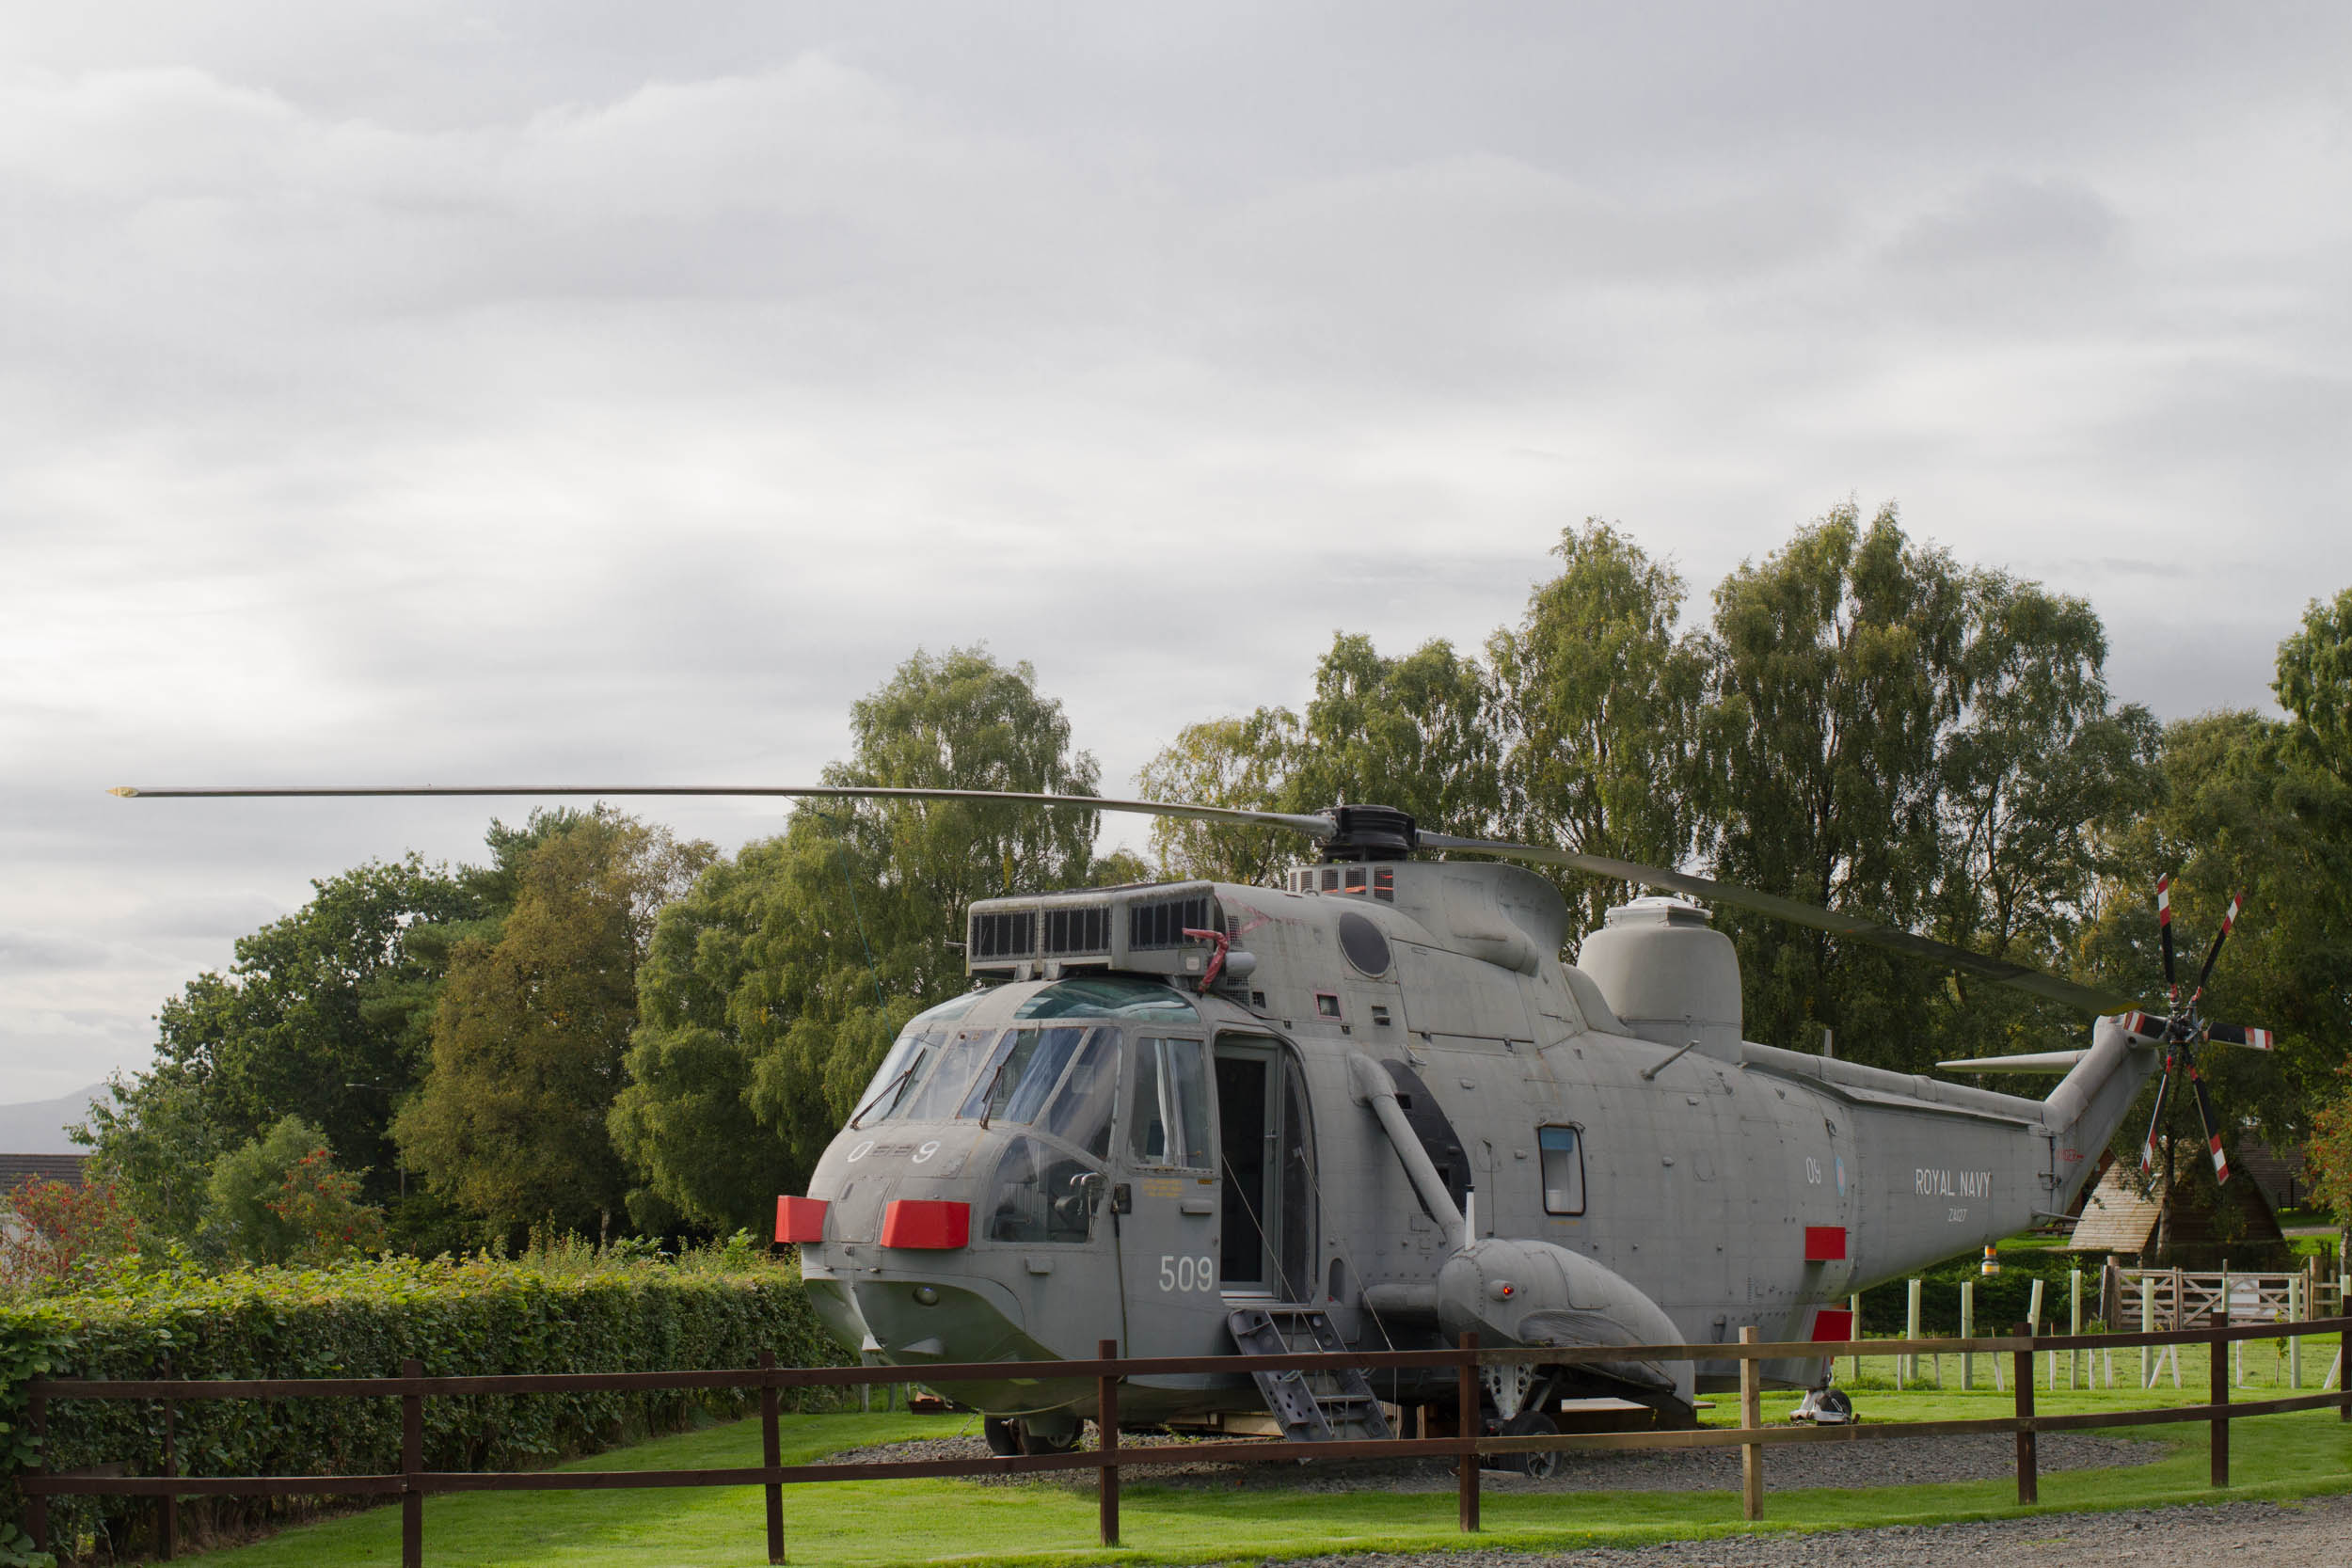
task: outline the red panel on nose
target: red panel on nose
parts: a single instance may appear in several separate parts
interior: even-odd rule
[[[898,1199],[890,1202],[885,1211],[880,1243],[886,1248],[953,1249],[968,1245],[970,1205],[963,1201]]]
[[[778,1199],[776,1239],[777,1243],[810,1243],[821,1242],[827,1201],[781,1195]]]
[[[1811,1336],[1812,1341],[1843,1342],[1851,1339],[1852,1313],[1848,1309],[1824,1307],[1817,1311]]]
[[[1844,1260],[1847,1257],[1847,1234],[1845,1227],[1817,1227],[1807,1226],[1804,1234],[1804,1261]]]

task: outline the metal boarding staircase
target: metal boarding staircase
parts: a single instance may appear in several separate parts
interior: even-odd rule
[[[1268,1409],[1293,1441],[1331,1441],[1366,1438],[1387,1439],[1395,1435],[1361,1368],[1337,1365],[1327,1369],[1253,1372]],[[1312,1350],[1338,1354],[1347,1350],[1324,1311],[1304,1307],[1241,1307],[1229,1312],[1228,1328],[1242,1354],[1275,1355]]]

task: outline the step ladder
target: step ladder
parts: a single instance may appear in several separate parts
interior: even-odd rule
[[[1253,1372],[1269,1412],[1280,1422],[1289,1440],[1323,1442],[1365,1438],[1388,1439],[1395,1435],[1361,1368],[1339,1365],[1326,1369]],[[1248,1354],[1281,1355],[1311,1349],[1340,1354],[1346,1349],[1326,1313],[1318,1309],[1242,1307],[1228,1313],[1229,1331],[1239,1351]]]

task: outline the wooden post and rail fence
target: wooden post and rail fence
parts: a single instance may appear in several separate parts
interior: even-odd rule
[[[163,1411],[162,1475],[136,1477],[93,1470],[56,1474],[36,1466],[17,1475],[37,1549],[51,1550],[48,1497],[76,1495],[150,1496],[157,1499],[156,1556],[167,1559],[177,1546],[177,1498],[191,1496],[396,1497],[402,1504],[403,1568],[422,1568],[425,1498],[429,1494],[726,1486],[763,1488],[770,1562],[786,1560],[782,1487],[811,1482],[1097,1470],[1102,1544],[1119,1544],[1119,1472],[1131,1465],[1450,1456],[1457,1463],[1459,1528],[1479,1530],[1480,1459],[1534,1452],[1741,1447],[1744,1517],[1763,1516],[1764,1449],[1780,1443],[1882,1441],[1974,1432],[2014,1433],[2019,1503],[2038,1501],[2038,1433],[2207,1421],[2214,1487],[2228,1486],[2231,1419],[2332,1406],[2352,1421],[2351,1358],[2339,1354],[2333,1390],[2255,1402],[2232,1402],[2225,1345],[2248,1338],[2347,1333],[2352,1317],[2110,1335],[2031,1336],[2026,1323],[2005,1338],[1763,1343],[1746,1327],[1736,1343],[1483,1350],[1471,1335],[1453,1349],[1120,1359],[1106,1339],[1092,1361],[941,1365],[920,1370],[926,1386],[1020,1378],[1098,1381],[1101,1446],[1062,1454],[789,1465],[780,1464],[779,1397],[781,1390],[904,1383],[910,1368],[783,1368],[767,1354],[755,1369],[430,1377],[410,1358],[399,1377],[245,1380],[35,1380],[26,1385],[28,1425],[37,1444],[45,1436],[50,1402],[87,1399],[160,1402]],[[763,1458],[759,1466],[668,1470],[489,1472],[425,1470],[423,1402],[427,1398],[654,1389],[757,1390]],[[1252,1439],[1151,1447],[1122,1447],[1117,1437],[1120,1382],[1136,1377],[1340,1368],[1368,1370],[1443,1369],[1457,1372],[1455,1433],[1424,1437],[1306,1442]],[[1479,1368],[1487,1364],[1720,1360],[1741,1362],[1740,1427],[1515,1436],[1482,1435]],[[191,1476],[178,1473],[172,1411],[188,1401],[396,1397],[402,1408],[401,1470],[373,1475]],[[1820,1426],[1762,1424],[1759,1363],[1776,1359],[1954,1353],[2013,1356],[2015,1414],[1994,1418]],[[2215,1369],[2207,1404],[2053,1415],[2036,1414],[2032,1360],[2042,1351],[2206,1344]]]

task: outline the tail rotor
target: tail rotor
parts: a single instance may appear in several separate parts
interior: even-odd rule
[[[2184,1002],[2177,972],[2170,895],[2174,879],[2169,876],[2157,879],[2156,899],[2160,946],[2169,1015],[2131,1014],[2123,1022],[2132,1033],[2159,1041],[2166,1053],[2148,1133],[2143,1143],[2140,1166],[2143,1178],[2153,1174],[2176,1068],[2186,1078],[2217,1182],[2227,1182],[2231,1174],[2218,1122],[2196,1056],[2199,1046],[2215,1043],[2268,1051],[2273,1039],[2268,1030],[2209,1022],[2198,1012],[2220,952],[2245,905],[2243,893],[2233,894],[2202,963],[2193,990]]]

